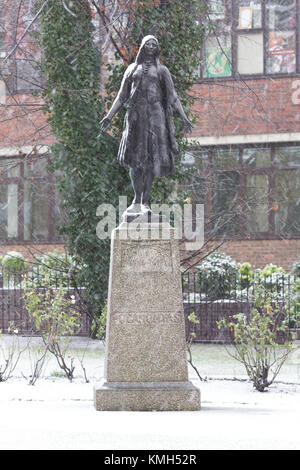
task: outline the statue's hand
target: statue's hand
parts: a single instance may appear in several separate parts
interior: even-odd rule
[[[109,128],[111,123],[111,119],[107,117],[105,117],[100,123],[100,129],[101,131],[105,131]]]
[[[185,118],[183,121],[183,127],[184,133],[191,133],[193,128],[193,126],[191,122],[190,123],[189,119]]]

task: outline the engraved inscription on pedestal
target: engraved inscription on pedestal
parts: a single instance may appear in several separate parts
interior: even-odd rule
[[[185,332],[178,245],[171,228],[169,240],[153,239],[125,240],[117,233],[122,229],[116,229],[113,234],[110,275],[105,366],[105,385],[95,390],[95,401],[97,409],[171,409],[200,409],[200,392],[188,380]]]
[[[183,314],[181,311],[177,312],[167,312],[163,312],[133,313],[129,312],[117,313],[112,314],[113,318],[117,325],[123,325],[127,324],[136,325],[151,325],[156,324],[181,323]]]
[[[121,242],[121,269],[123,272],[136,273],[142,273],[169,272],[173,271],[171,252],[171,245],[169,240],[165,242],[154,240],[147,241],[139,241]]]

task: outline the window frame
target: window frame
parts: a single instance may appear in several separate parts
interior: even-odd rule
[[[205,76],[206,63],[205,40],[202,49],[202,63],[199,69],[199,78],[198,82],[229,81],[234,81],[238,79],[243,79],[247,80],[251,79],[272,78],[277,78],[296,77],[300,75],[300,0],[296,0],[296,9],[295,28],[284,28],[279,31],[290,31],[295,30],[296,49],[295,54],[296,63],[295,72],[271,73],[267,73],[268,36],[269,31],[277,31],[268,28],[266,24],[266,6],[267,0],[261,0],[262,8],[262,24],[261,28],[242,29],[238,29],[238,0],[225,0],[230,5],[231,19],[231,76],[209,77]],[[255,34],[256,33],[262,33],[263,37],[263,73],[247,74],[243,74],[238,71],[237,57],[238,43],[238,39],[239,35]],[[221,20],[216,20],[216,22],[221,22]],[[218,37],[215,33],[213,36]]]
[[[213,212],[213,189],[212,178],[213,174],[238,171],[240,176],[240,180],[239,187],[237,191],[240,203],[246,200],[246,185],[247,175],[268,175],[268,231],[264,232],[251,232],[247,231],[247,221],[245,216],[241,214],[240,225],[240,235],[229,235],[226,239],[232,239],[243,240],[248,239],[257,240],[300,239],[300,233],[275,233],[275,210],[272,210],[275,204],[275,196],[276,192],[275,181],[276,174],[283,171],[296,171],[300,172],[300,166],[282,165],[275,164],[275,149],[286,147],[300,147],[300,142],[286,142],[284,143],[270,143],[248,144],[223,145],[211,146],[190,146],[189,151],[206,151],[208,154],[208,159],[211,163],[214,151],[219,150],[233,150],[237,149],[239,152],[239,167],[218,168],[208,165],[206,168],[197,170],[197,174],[202,178],[207,178],[210,182],[207,189],[204,203],[205,217],[208,221]],[[270,148],[270,167],[250,168],[242,165],[242,151],[249,148]],[[216,238],[223,238],[217,235]]]
[[[30,158],[24,159],[18,155],[13,155],[8,157],[1,156],[0,159],[1,163],[7,160],[15,159],[20,161],[18,163],[20,170],[19,176],[15,176],[11,177],[7,176],[3,177],[0,172],[0,185],[17,184],[18,186],[18,207],[17,211],[18,221],[18,237],[0,238],[0,244],[15,245],[21,244],[24,245],[31,245],[36,244],[40,245],[45,244],[60,244],[64,242],[63,238],[56,233],[55,226],[56,225],[55,218],[55,206],[56,202],[55,195],[55,174],[48,172],[43,176],[25,176],[24,167],[24,163],[30,163]],[[48,238],[46,239],[37,240],[33,239],[29,240],[24,240],[24,181],[40,180],[45,181],[45,187],[47,187],[48,197]],[[48,154],[44,154],[39,156],[42,158],[47,158],[48,163],[52,157]]]

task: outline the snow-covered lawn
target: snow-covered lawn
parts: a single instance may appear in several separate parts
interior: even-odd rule
[[[93,386],[103,375],[104,353],[103,346],[98,341],[89,341],[84,361],[90,383],[85,383],[79,364],[76,378],[71,384],[66,378],[58,377],[58,365],[51,359],[47,364],[44,376],[33,386],[28,385],[24,376],[30,373],[29,359],[23,358],[13,378],[0,384],[0,449],[103,449],[118,450],[159,449],[168,450],[209,449],[300,449],[300,379],[299,375],[300,355],[299,350],[295,351],[275,383],[268,392],[262,393],[255,391],[245,375],[243,368],[226,354],[222,345],[194,345],[194,358],[201,374],[208,377],[208,381],[200,382],[193,369],[189,369],[191,381],[201,389],[202,410],[197,412],[100,412],[95,410],[93,403]],[[86,346],[85,340],[74,337],[71,354],[81,358]]]

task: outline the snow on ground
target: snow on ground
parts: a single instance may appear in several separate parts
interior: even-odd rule
[[[0,449],[63,449],[144,450],[261,449],[300,449],[299,423],[300,419],[300,383],[288,383],[286,374],[271,386],[268,392],[261,393],[254,390],[251,383],[241,374],[242,380],[229,380],[229,368],[226,369],[226,378],[219,370],[205,382],[200,382],[191,368],[189,377],[201,390],[202,410],[194,412],[100,412],[95,410],[93,402],[93,386],[103,376],[103,348],[99,347],[99,341],[89,345],[89,354],[88,362],[90,383],[85,383],[83,377],[78,375],[72,384],[66,379],[45,374],[34,386],[28,385],[24,377],[20,376],[0,384]],[[212,348],[204,348],[200,347],[201,351],[216,351]],[[54,362],[47,371],[53,370]]]

